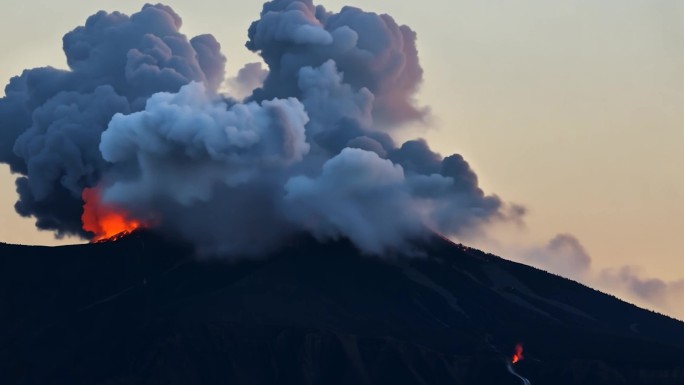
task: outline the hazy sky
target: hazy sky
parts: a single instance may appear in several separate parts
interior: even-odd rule
[[[547,0],[487,1],[435,0],[419,4],[405,0],[329,1],[317,2],[335,10],[346,4],[387,13],[416,30],[425,79],[419,99],[433,110],[431,127],[413,127],[412,134],[421,129],[433,147],[446,154],[459,152],[473,165],[485,190],[500,195],[504,200],[524,205],[530,209],[525,229],[495,229],[481,245],[541,245],[561,232],[575,235],[593,257],[594,268],[641,265],[644,274],[668,280],[684,278],[684,203],[684,150],[684,2],[677,0],[572,0],[551,3]],[[84,22],[87,16],[100,9],[134,12],[144,4],[138,1],[46,0],[4,0],[0,6],[3,21],[0,25],[0,79],[3,83],[24,68],[47,65],[65,67],[61,46],[61,35]],[[259,59],[244,48],[247,28],[262,7],[260,1],[166,1],[183,17],[185,34],[213,33],[228,57],[228,75],[232,75],[245,63]],[[13,179],[3,165],[0,171],[0,242],[53,244],[52,235],[36,233],[30,220],[18,220],[12,208],[15,198]]]

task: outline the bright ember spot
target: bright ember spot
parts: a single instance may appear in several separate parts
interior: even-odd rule
[[[117,236],[129,233],[142,226],[139,221],[128,218],[128,214],[124,211],[110,205],[104,204],[101,200],[99,188],[87,188],[83,190],[82,197],[84,202],[82,218],[83,230],[94,234],[90,242],[97,242],[116,238]]]
[[[523,359],[523,348],[521,344],[517,344],[515,348],[515,351],[512,357],[511,362],[514,364],[518,362]]]

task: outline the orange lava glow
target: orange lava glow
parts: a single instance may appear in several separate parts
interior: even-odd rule
[[[512,357],[511,362],[514,364],[522,360],[523,358],[523,348],[521,344],[517,344],[515,348],[515,351]]]
[[[83,190],[82,197],[84,202],[82,218],[83,229],[93,234],[91,242],[99,242],[117,238],[118,236],[129,233],[142,226],[141,222],[130,218],[126,212],[110,205],[104,204],[101,200],[99,188],[87,188]]]

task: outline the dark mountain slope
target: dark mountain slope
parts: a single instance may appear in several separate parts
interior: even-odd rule
[[[231,263],[212,261],[198,262],[190,249],[143,231],[110,243],[53,248],[0,245],[0,384],[516,384],[521,382],[505,370],[515,343],[525,344],[525,359],[515,367],[535,384],[684,384],[684,324],[636,307],[563,278],[436,238],[419,246],[426,258],[365,258],[346,242],[322,244],[303,237],[269,258]]]

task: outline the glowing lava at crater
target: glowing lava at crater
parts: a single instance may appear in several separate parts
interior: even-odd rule
[[[114,240],[118,239],[122,236],[130,233],[139,228],[144,227],[140,221],[130,218],[130,216],[126,211],[111,205],[102,202],[100,191],[97,187],[93,188],[87,188],[83,190],[82,197],[84,201],[82,219],[83,229],[92,234],[91,243]]]
[[[511,359],[511,363],[515,364],[523,359],[523,348],[521,344],[517,344],[513,355]]]

